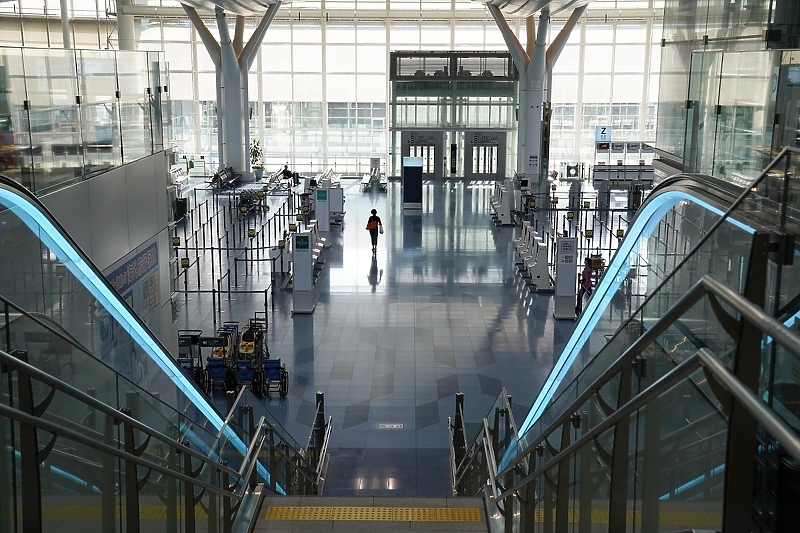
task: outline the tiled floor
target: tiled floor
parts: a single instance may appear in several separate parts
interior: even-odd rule
[[[403,212],[400,183],[391,181],[388,192],[360,192],[358,181],[344,180],[347,213],[344,226],[325,235],[333,242],[316,286],[317,304],[314,314],[293,316],[290,290],[276,293],[276,311],[269,316],[268,346],[272,357],[280,357],[289,371],[289,396],[282,400],[275,393],[263,401],[267,409],[301,443],[305,442],[312,423],[316,390],[324,392],[326,415],[332,416],[331,459],[324,493],[330,495],[450,496],[447,419],[453,416],[456,392],[464,392],[467,421],[477,422],[486,414],[503,386],[513,397],[515,418],[521,422],[575,323],[553,320],[551,294],[528,293],[514,269],[511,242],[517,228],[492,226],[488,205],[492,183],[426,182],[422,211]],[[199,328],[212,333],[210,296],[194,294],[180,309],[181,328]],[[263,310],[263,296],[237,294],[232,302],[223,301],[223,320],[239,320],[243,325],[255,310]],[[376,208],[387,232],[380,237],[377,254],[373,258],[366,223],[371,208]],[[243,278],[242,286],[262,290],[270,280],[265,266],[262,271]],[[381,424],[402,424],[402,428],[382,429]]]

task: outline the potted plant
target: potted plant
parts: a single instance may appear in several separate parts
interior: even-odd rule
[[[262,159],[263,153],[260,141],[256,139],[252,139],[250,145],[250,153],[251,167],[255,175],[255,180],[261,180],[263,176],[263,168]]]

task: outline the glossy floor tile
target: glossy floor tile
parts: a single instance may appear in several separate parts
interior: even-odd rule
[[[292,291],[276,291],[274,312],[269,312],[268,346],[272,357],[280,357],[289,370],[289,395],[283,400],[273,393],[262,403],[302,446],[306,442],[315,411],[315,392],[325,392],[325,412],[332,417],[331,458],[324,494],[332,495],[451,496],[449,477],[448,417],[453,417],[456,392],[464,392],[467,421],[479,422],[504,386],[513,397],[514,416],[521,422],[575,323],[552,319],[552,295],[527,292],[513,264],[513,240],[518,228],[493,226],[489,212],[490,182],[425,182],[422,211],[403,211],[400,182],[391,182],[387,192],[361,192],[357,180],[343,180],[347,205],[344,225],[325,234],[332,246],[324,252],[326,261],[315,287],[317,307],[312,314],[292,314]],[[211,295],[194,293],[179,305],[180,328],[198,328],[213,334]],[[265,306],[262,294],[238,294],[222,301],[223,320],[246,321]],[[240,277],[239,287],[263,291],[271,281],[267,265]],[[373,257],[366,221],[372,208],[377,210],[385,229]],[[200,272],[205,286],[212,285],[209,268]]]

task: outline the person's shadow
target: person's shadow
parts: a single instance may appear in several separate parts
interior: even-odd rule
[[[368,281],[372,288],[372,292],[376,291],[377,286],[381,281],[383,273],[383,268],[379,271],[377,263],[377,258],[373,255],[370,270],[368,276]]]

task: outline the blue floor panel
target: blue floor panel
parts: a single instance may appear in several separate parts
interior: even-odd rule
[[[513,397],[514,413],[519,423],[528,410],[575,323],[552,319],[552,295],[527,292],[513,264],[513,239],[520,230],[512,227],[494,228],[488,206],[493,183],[425,182],[422,211],[403,212],[399,182],[391,182],[387,193],[360,192],[357,180],[343,180],[347,211],[344,225],[324,235],[333,243],[316,286],[317,304],[314,314],[292,316],[291,291],[277,291],[274,311],[269,314],[268,346],[272,357],[280,357],[289,371],[289,395],[284,400],[272,393],[262,403],[301,445],[306,442],[313,417],[316,391],[325,392],[326,414],[334,417],[325,495],[450,496],[447,419],[453,416],[456,392],[465,392],[466,419],[476,423],[487,413],[503,385]],[[213,331],[210,297],[199,299],[196,292],[179,310],[179,327]],[[263,295],[236,294],[232,301],[222,300],[223,320],[237,320],[242,324],[264,308]],[[385,229],[373,258],[366,221],[372,208],[377,209]],[[240,286],[262,291],[271,280],[267,265],[241,278]],[[210,269],[203,269],[203,284],[211,287]],[[381,429],[380,424],[402,424],[402,429]],[[216,395],[217,402],[224,409],[224,395]]]

